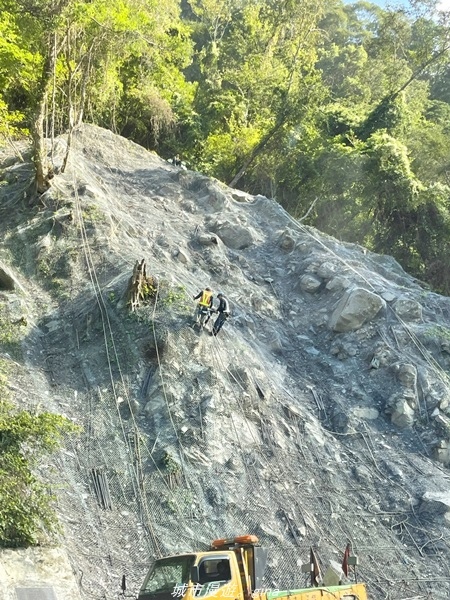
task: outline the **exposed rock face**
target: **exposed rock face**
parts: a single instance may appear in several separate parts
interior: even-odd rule
[[[234,249],[244,249],[251,245],[254,241],[254,237],[252,233],[252,229],[248,226],[222,219],[220,219],[211,223],[211,227],[227,247]]]
[[[363,288],[356,288],[346,291],[342,298],[334,310],[329,322],[329,327],[336,332],[347,332],[356,330],[376,316],[385,305],[385,303],[378,295]]]
[[[307,274],[300,279],[300,289],[306,292],[313,293],[317,291],[322,284],[321,280],[313,275]]]
[[[322,279],[328,281],[332,279],[339,274],[341,269],[340,265],[336,262],[330,262],[326,261],[321,264],[317,270],[317,276]]]
[[[215,212],[219,212],[224,210],[229,204],[229,200],[226,194],[220,188],[217,184],[211,183],[206,186],[207,195],[198,197],[197,202],[208,211]]]
[[[351,284],[350,280],[348,278],[341,276],[336,276],[329,280],[326,285],[326,289],[330,291],[339,291],[347,289]]]
[[[391,419],[393,424],[397,426],[401,429],[407,428],[411,427],[414,423],[414,410],[411,406],[410,399],[405,397],[396,395],[391,399],[392,409]]]
[[[423,512],[429,512],[444,515],[449,519],[450,517],[450,492],[446,491],[445,492],[435,491],[428,491],[423,494],[420,509]]]
[[[336,549],[345,547],[348,537],[366,551],[360,552],[361,576],[373,581],[407,581],[397,600],[428,595],[435,600],[448,600],[448,522],[423,500],[424,492],[440,492],[448,487],[450,420],[448,370],[450,366],[450,299],[423,290],[391,257],[381,257],[353,244],[344,244],[294,220],[274,200],[233,191],[200,174],[179,169],[126,140],[93,126],[76,130],[67,173],[55,176],[55,189],[44,198],[46,210],[24,209],[22,192],[29,187],[30,164],[25,179],[0,188],[0,258],[3,270],[23,286],[0,290],[0,382],[5,361],[10,370],[8,391],[18,404],[61,412],[83,427],[80,434],[44,473],[52,478],[65,533],[63,539],[76,572],[83,573],[81,591],[84,600],[114,596],[124,571],[128,576],[130,597],[140,586],[148,564],[157,555],[207,548],[212,538],[253,532],[269,550],[267,587],[300,587],[299,568],[319,538],[322,561],[340,560]],[[217,338],[210,335],[215,314],[202,332],[192,326],[196,293],[207,285],[229,297],[232,313]],[[131,313],[122,300],[135,262],[143,259],[157,284],[155,293]],[[107,474],[113,503],[111,511],[99,508],[89,469],[101,466]],[[381,589],[369,585],[369,598],[377,598]]]
[[[287,231],[282,232],[279,237],[279,244],[282,249],[287,252],[291,252],[294,249],[295,245],[295,239],[290,230],[285,230]]]
[[[388,365],[392,364],[395,359],[395,354],[385,343],[381,342],[382,343],[378,343],[374,350],[373,356],[370,363],[371,368],[375,368],[376,369],[388,366]]]
[[[417,381],[417,371],[415,366],[407,363],[396,363],[392,365],[392,369],[396,376],[401,386],[401,391],[397,391],[388,399],[386,412],[391,415],[391,419],[392,423],[402,429],[412,427],[415,421],[415,411],[418,406]]]
[[[197,239],[198,243],[204,246],[211,246],[218,245],[218,240],[216,235],[212,233],[202,233],[197,236]]]
[[[450,465],[450,440],[441,440],[434,449],[433,454],[434,458],[441,463],[446,466]],[[450,429],[449,432],[450,435]]]
[[[359,418],[367,420],[374,420],[378,418],[379,416],[379,412],[378,410],[371,407],[357,407],[353,410],[353,414]]]
[[[415,395],[416,395],[417,377],[417,370],[415,366],[411,364],[405,363],[401,363],[394,366],[398,378],[401,384]]]
[[[16,287],[16,282],[9,269],[5,266],[0,264],[0,291],[4,290],[7,291],[13,291]]]
[[[397,315],[402,319],[406,321],[420,321],[422,317],[422,308],[418,301],[405,297],[401,297],[394,303],[393,307]]]
[[[60,547],[55,548],[31,548],[15,550],[0,550],[0,597],[4,600],[17,600],[16,589],[22,590],[22,594],[28,593],[29,598],[39,593],[42,598],[63,598],[67,600],[82,600],[78,585],[65,550]]]

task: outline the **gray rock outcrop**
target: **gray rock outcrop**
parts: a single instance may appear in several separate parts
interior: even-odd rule
[[[422,306],[416,301],[412,299],[405,297],[399,297],[393,305],[394,311],[402,320],[407,321],[420,321],[422,318]]]
[[[243,249],[251,246],[254,242],[255,237],[250,227],[241,224],[237,222],[233,222],[225,219],[221,219],[211,223],[211,227],[227,247],[234,249]]]
[[[0,185],[0,239],[5,240],[1,266],[27,289],[0,290],[0,383],[17,405],[63,413],[80,426],[80,435],[41,470],[52,478],[65,534],[61,536],[86,598],[111,597],[123,572],[129,573],[130,596],[137,592],[151,557],[208,547],[214,537],[254,532],[269,550],[268,583],[289,589],[300,584],[298,565],[308,560],[310,547],[319,541],[324,564],[334,558],[349,534],[360,549],[361,573],[369,575],[369,599],[382,593],[372,582],[406,581],[407,587],[383,590],[383,594],[448,600],[450,593],[448,577],[450,524],[446,519],[448,499],[423,495],[447,490],[450,461],[450,343],[450,299],[423,289],[391,257],[380,257],[354,244],[345,244],[291,218],[275,200],[236,193],[205,176],[176,168],[142,148],[91,125],[76,129],[67,172],[55,176],[54,198],[67,216],[74,209],[74,190],[87,185],[76,220],[64,219],[56,237],[52,209],[29,207],[5,185]],[[232,313],[217,338],[209,334],[215,315],[203,330],[192,328],[193,296],[207,285],[229,297]],[[150,274],[158,281],[158,294],[145,299],[132,315],[121,302],[134,262],[144,257]],[[98,464],[107,475],[114,509],[99,512],[89,470]],[[6,265],[10,250],[20,246],[20,252]],[[85,235],[81,236],[80,218],[86,218]],[[26,184],[28,190],[32,169],[30,162]]]
[[[329,326],[333,331],[340,332],[345,332],[354,331],[360,328],[367,322],[374,318],[385,306],[385,302],[378,295],[363,288],[354,288],[345,292],[342,298],[334,310],[329,321]]]

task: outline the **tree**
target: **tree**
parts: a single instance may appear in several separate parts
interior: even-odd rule
[[[364,192],[374,218],[375,231],[373,238],[373,248],[378,252],[388,252],[404,262],[408,260],[414,249],[414,244],[416,212],[420,201],[420,193],[425,188],[412,172],[406,146],[385,132],[380,131],[373,134],[368,141],[366,151],[369,159],[366,164],[365,171],[367,178]]]
[[[46,412],[34,414],[28,411],[16,409],[7,398],[5,373],[9,371],[6,361],[0,360],[0,371],[0,547],[24,547],[38,543],[45,536],[55,531],[57,527],[56,516],[52,506],[54,499],[48,486],[39,481],[35,471],[41,457],[59,447],[63,435],[76,430],[73,424],[62,416]]]
[[[171,122],[170,94],[166,98],[161,91],[169,78],[175,79],[172,95],[183,81],[181,70],[189,59],[190,43],[186,34],[188,30],[179,21],[179,5],[177,0],[164,0],[163,5],[141,0],[113,0],[106,4],[101,0],[86,2],[79,0],[0,0],[0,6],[3,10],[0,20],[0,30],[6,33],[6,42],[0,43],[0,80],[6,83],[3,101],[8,105],[10,122],[20,98],[21,87],[26,91],[24,117],[32,134],[36,172],[36,189],[40,194],[49,187],[54,167],[47,160],[48,151],[44,139],[68,130],[68,149],[70,144],[72,130],[81,120],[87,109],[90,120],[115,128],[117,122],[117,113],[121,110],[136,110],[142,113],[142,119],[157,137],[162,123]],[[13,74],[26,75],[24,83],[20,83],[20,77]],[[121,105],[124,89],[126,101]],[[153,107],[145,114],[144,107]],[[159,81],[150,81],[159,77]]]
[[[231,149],[236,160],[231,161],[227,150],[224,160],[230,184],[235,185],[278,136],[284,137],[285,132],[299,117],[318,82],[314,72],[316,38],[319,34],[316,26],[322,10],[322,0],[311,0],[300,4],[291,0],[277,2],[236,0],[226,5],[220,2],[202,2],[191,3],[197,21],[194,25],[198,51],[195,58],[197,69],[190,71],[199,83],[194,105],[195,112],[203,117],[197,131],[197,163],[202,170],[215,175],[219,171],[224,172],[220,157],[212,154],[210,150]],[[203,24],[216,22],[213,36],[208,36]]]

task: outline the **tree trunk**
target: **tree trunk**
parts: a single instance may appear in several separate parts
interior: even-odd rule
[[[140,305],[141,300],[145,302],[154,297],[158,286],[156,279],[152,276],[147,276],[146,269],[145,258],[140,261],[136,261],[133,269],[133,273],[129,281],[126,294],[127,294],[127,304],[133,313]]]
[[[56,37],[54,34],[52,42],[48,44],[48,51],[46,60],[43,69],[40,85],[41,93],[38,101],[34,119],[32,123],[32,129],[31,133],[33,145],[33,156],[35,167],[35,182],[37,194],[41,194],[50,188],[50,181],[54,176],[53,170],[48,161],[44,135],[44,123],[47,106],[48,97],[53,85],[53,76],[56,60]]]
[[[38,194],[41,194],[47,190],[50,186],[49,167],[47,157],[47,152],[45,146],[43,126],[45,116],[46,100],[45,96],[40,99],[36,116],[32,126],[33,156],[35,168],[35,180],[36,190]]]

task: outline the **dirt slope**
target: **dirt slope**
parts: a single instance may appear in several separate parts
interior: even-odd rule
[[[38,207],[31,206],[25,192],[32,168],[3,150],[0,192],[0,308],[14,326],[14,337],[0,337],[0,353],[15,366],[10,388],[20,405],[62,412],[84,427],[82,435],[41,471],[54,482],[64,532],[59,542],[66,547],[84,599],[116,598],[122,573],[127,573],[130,595],[137,590],[152,557],[206,546],[213,537],[255,532],[269,548],[268,587],[299,586],[305,580],[298,567],[307,560],[310,545],[318,549],[324,566],[332,559],[339,561],[348,539],[360,558],[359,578],[367,581],[372,599],[448,598],[450,594],[448,519],[450,500],[448,471],[450,300],[422,288],[392,260],[340,242],[292,220],[272,199],[247,196],[199,174],[179,169],[126,140],[91,125],[77,131],[67,171],[58,176]],[[192,330],[193,296],[206,284],[228,295],[234,313],[217,338]],[[156,298],[133,314],[127,306],[125,292],[136,261],[143,259],[158,283]],[[92,481],[95,473],[108,489],[106,507],[100,504]]]

